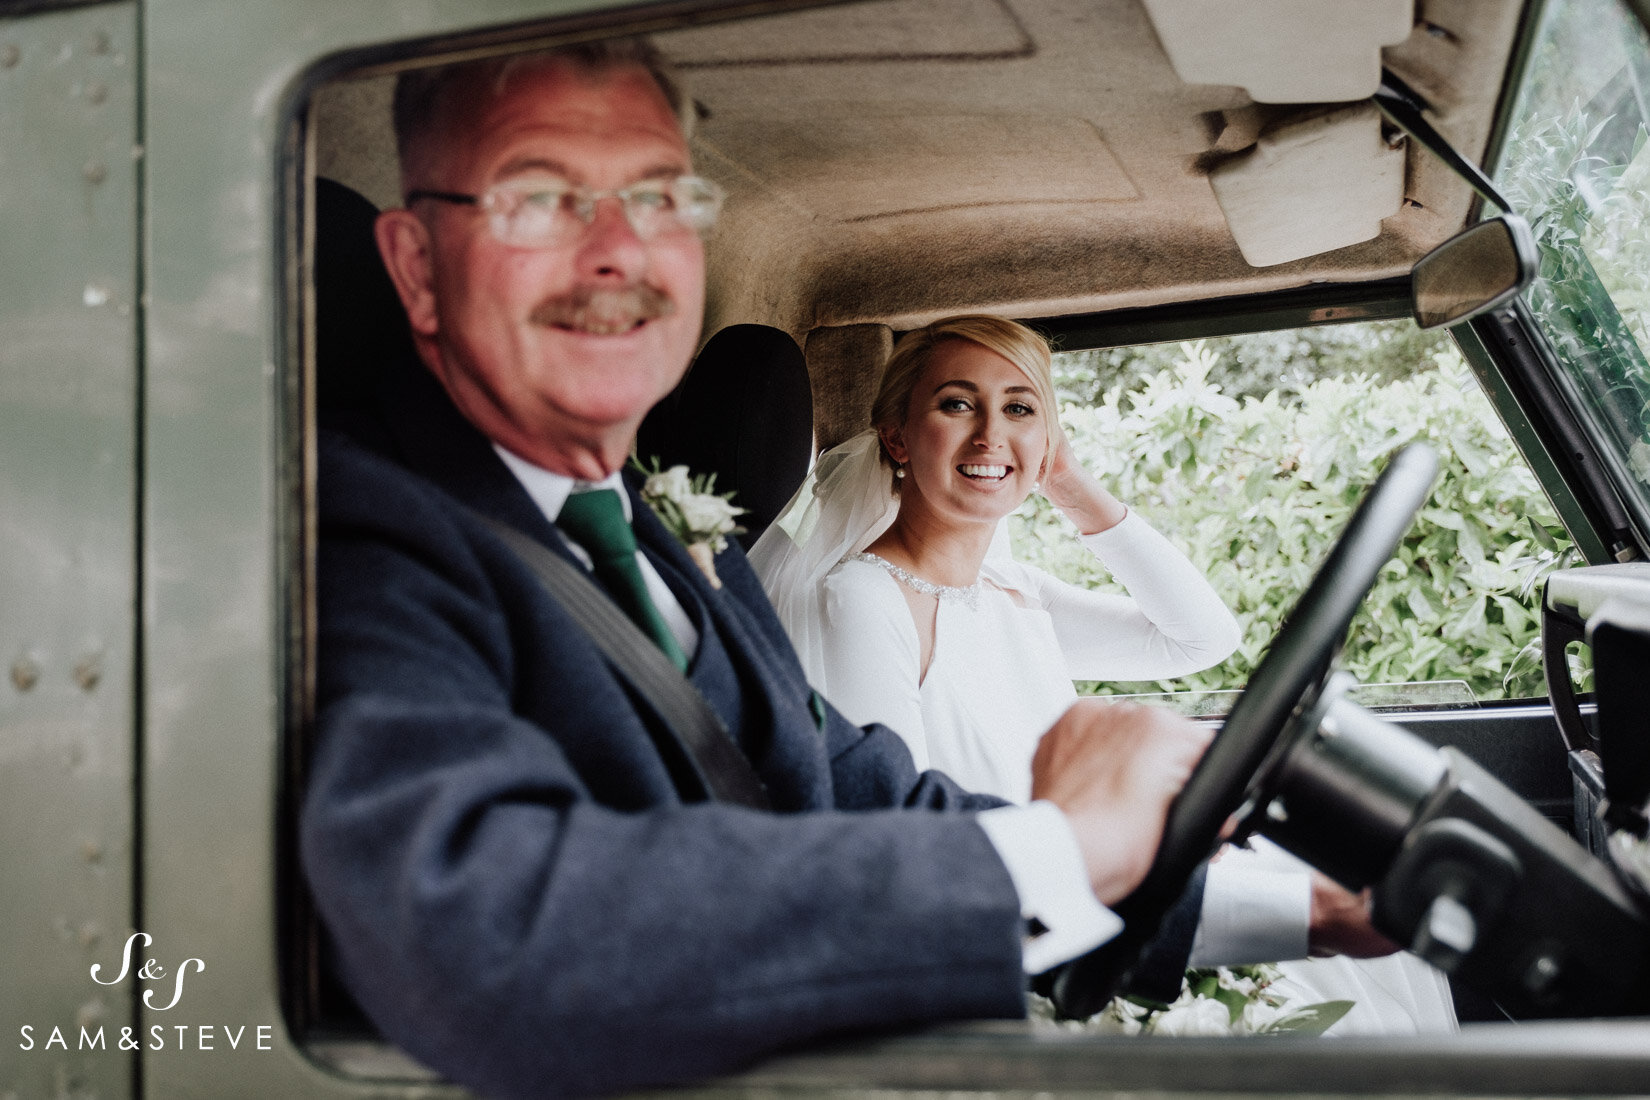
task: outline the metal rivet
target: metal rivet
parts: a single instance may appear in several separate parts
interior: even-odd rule
[[[0,47],[0,68],[10,69],[16,66],[21,58],[21,50],[15,43],[7,43]]]
[[[108,86],[101,81],[94,81],[86,88],[86,97],[89,102],[95,105],[104,103],[108,96]]]
[[[89,863],[97,863],[102,860],[104,853],[102,845],[95,841],[88,840],[82,843],[82,857]],[[86,928],[82,928],[82,938],[85,942]]]
[[[100,162],[88,162],[83,168],[83,177],[93,185],[103,183],[107,176],[106,167]]]
[[[105,1018],[106,1010],[101,998],[95,998],[82,1004],[77,1010],[76,1019],[77,1026],[83,1030],[90,1029],[98,1025]]]
[[[83,291],[83,303],[89,307],[97,307],[107,303],[110,297],[109,291],[105,288],[88,284]]]
[[[101,677],[101,654],[89,654],[81,659],[74,667],[72,674],[74,680],[81,689],[88,692],[92,691],[97,685]]]
[[[92,52],[96,54],[108,54],[112,48],[112,42],[108,32],[100,30],[94,34],[92,41]]]
[[[30,658],[25,656],[16,660],[11,669],[11,679],[18,690],[25,692],[30,690],[38,682],[40,675],[40,670],[37,664]]]

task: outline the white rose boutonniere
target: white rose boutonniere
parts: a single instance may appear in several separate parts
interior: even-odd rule
[[[719,588],[721,583],[714,570],[714,555],[726,549],[728,536],[744,532],[735,519],[747,510],[731,503],[732,492],[718,494],[714,490],[715,474],[692,476],[683,464],[661,470],[658,459],[654,458],[649,469],[636,462],[636,468],[646,475],[640,495],[662,522],[683,544],[713,586]]]

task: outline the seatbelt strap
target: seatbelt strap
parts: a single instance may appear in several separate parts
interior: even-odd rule
[[[652,639],[643,632],[584,571],[514,527],[480,513],[474,512],[536,575],[545,589],[564,607],[626,681],[649,702],[663,720],[670,737],[711,799],[763,810],[772,807],[758,775],[715,711]]]

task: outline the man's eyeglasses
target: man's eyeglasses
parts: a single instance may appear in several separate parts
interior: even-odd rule
[[[678,232],[704,232],[714,225],[725,195],[720,186],[709,180],[694,176],[680,176],[672,179],[640,181],[623,188],[595,190],[554,179],[522,179],[499,182],[479,195],[431,190],[413,190],[406,195],[407,205],[423,199],[477,207],[486,214],[493,237],[509,247],[544,248],[571,243],[593,221],[598,201],[611,197],[619,199],[627,221],[637,236],[645,240]]]

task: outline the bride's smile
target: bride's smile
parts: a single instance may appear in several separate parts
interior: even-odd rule
[[[1042,402],[1032,381],[1008,358],[971,341],[950,338],[936,346],[913,387],[904,423],[884,435],[890,455],[905,470],[900,490],[907,523],[919,515],[945,524],[995,522],[1019,506],[1034,490],[1047,454],[1049,436]]]

